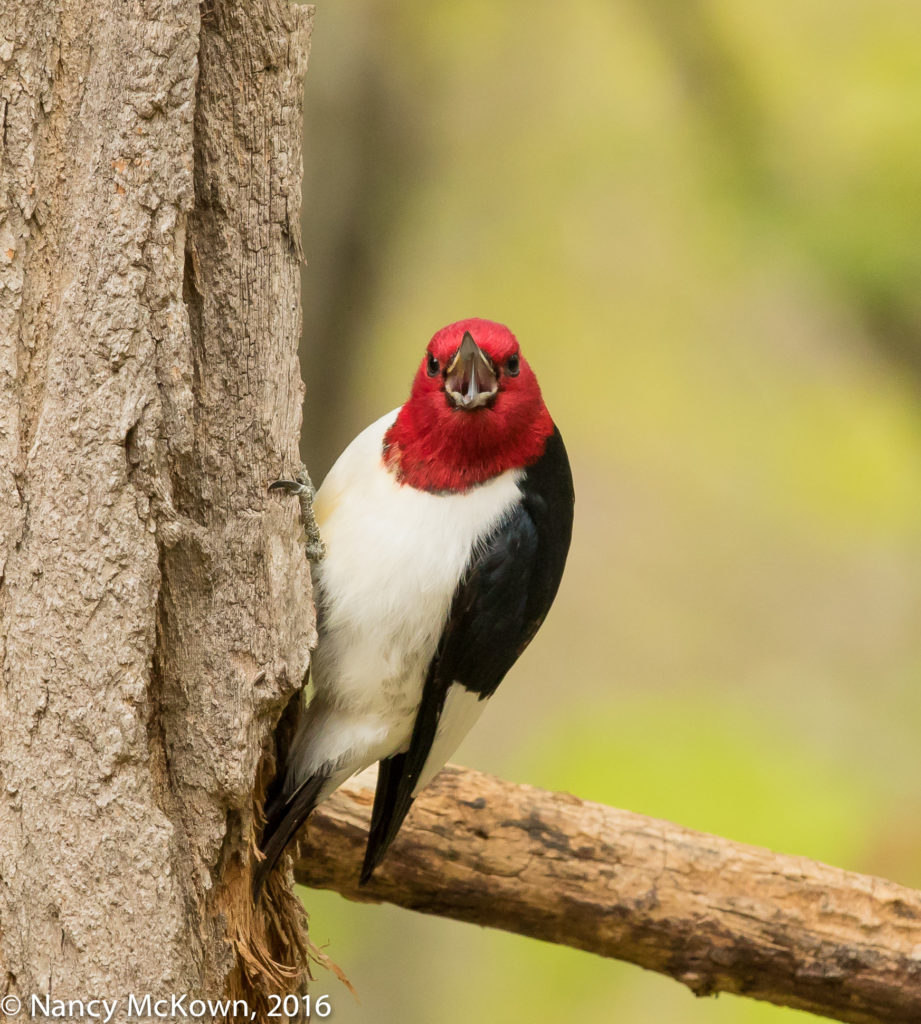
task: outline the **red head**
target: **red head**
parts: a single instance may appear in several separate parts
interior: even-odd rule
[[[445,327],[433,336],[412,385],[411,395],[385,437],[385,461],[403,483],[428,491],[461,491],[485,481],[509,469],[526,467],[540,457],[554,425],[544,404],[535,375],[520,352],[516,337],[503,325],[474,317]]]

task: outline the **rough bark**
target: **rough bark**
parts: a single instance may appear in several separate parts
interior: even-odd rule
[[[252,791],[276,718],[305,672],[314,631],[309,581],[293,504],[266,496],[269,479],[296,466],[302,389],[297,362],[302,78],[306,61],[310,10],[272,0],[163,0],[0,0],[0,665],[0,991],[67,998],[128,992],[222,994],[240,968],[239,923],[233,915],[249,856]]]
[[[670,975],[703,996],[724,990],[858,1024],[905,1023],[921,1021],[921,894],[891,882],[838,869],[799,857],[785,856],[561,794],[507,782],[467,769],[449,767],[419,796],[392,849],[366,888],[356,886],[374,793],[366,775],[355,778],[318,809],[297,852],[296,878],[307,885],[333,889],[353,900],[390,902],[420,911],[499,928],[621,959]]]

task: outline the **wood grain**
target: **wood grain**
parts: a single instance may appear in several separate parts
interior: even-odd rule
[[[254,784],[281,710],[302,682],[314,634],[311,589],[295,507],[267,494],[269,480],[297,468],[302,388],[298,366],[302,93],[312,12],[282,0],[0,0],[0,721],[0,993],[123,998],[129,993],[223,993],[240,960],[230,944],[227,890],[249,856]]]
[[[391,851],[367,888],[358,889],[357,881],[373,793],[366,775],[351,781],[317,810],[297,851],[295,878],[306,885],[333,889],[353,900],[391,902],[411,909],[511,931],[630,962],[669,975],[701,995],[731,992],[859,1024],[921,1021],[921,894],[891,882],[709,835],[654,819],[449,765],[419,798]]]

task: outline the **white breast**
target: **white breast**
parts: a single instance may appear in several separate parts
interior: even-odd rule
[[[322,608],[319,644],[311,667],[318,697],[324,705],[403,723],[401,729],[411,728],[427,669],[443,629],[454,591],[474,549],[520,500],[519,471],[510,471],[461,495],[430,494],[399,483],[382,462],[382,438],[397,414],[395,410],[371,425],[352,442],[334,466],[317,495],[316,510],[327,553],[316,574]]]

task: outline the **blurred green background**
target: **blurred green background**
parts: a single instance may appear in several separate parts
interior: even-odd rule
[[[305,456],[317,480],[359,428],[402,401],[429,336],[445,323],[474,314],[504,321],[517,333],[570,449],[577,489],[576,528],[567,576],[546,624],[455,759],[490,772],[921,887],[921,516],[921,7],[898,0],[662,0],[423,3],[418,0],[319,2],[306,93]],[[339,1024],[580,1021],[776,1024],[807,1016],[727,996],[699,1001],[669,979],[579,952],[385,907],[353,906],[331,893],[304,893],[314,939],[347,971],[361,1005],[329,974],[312,991],[330,991]]]

